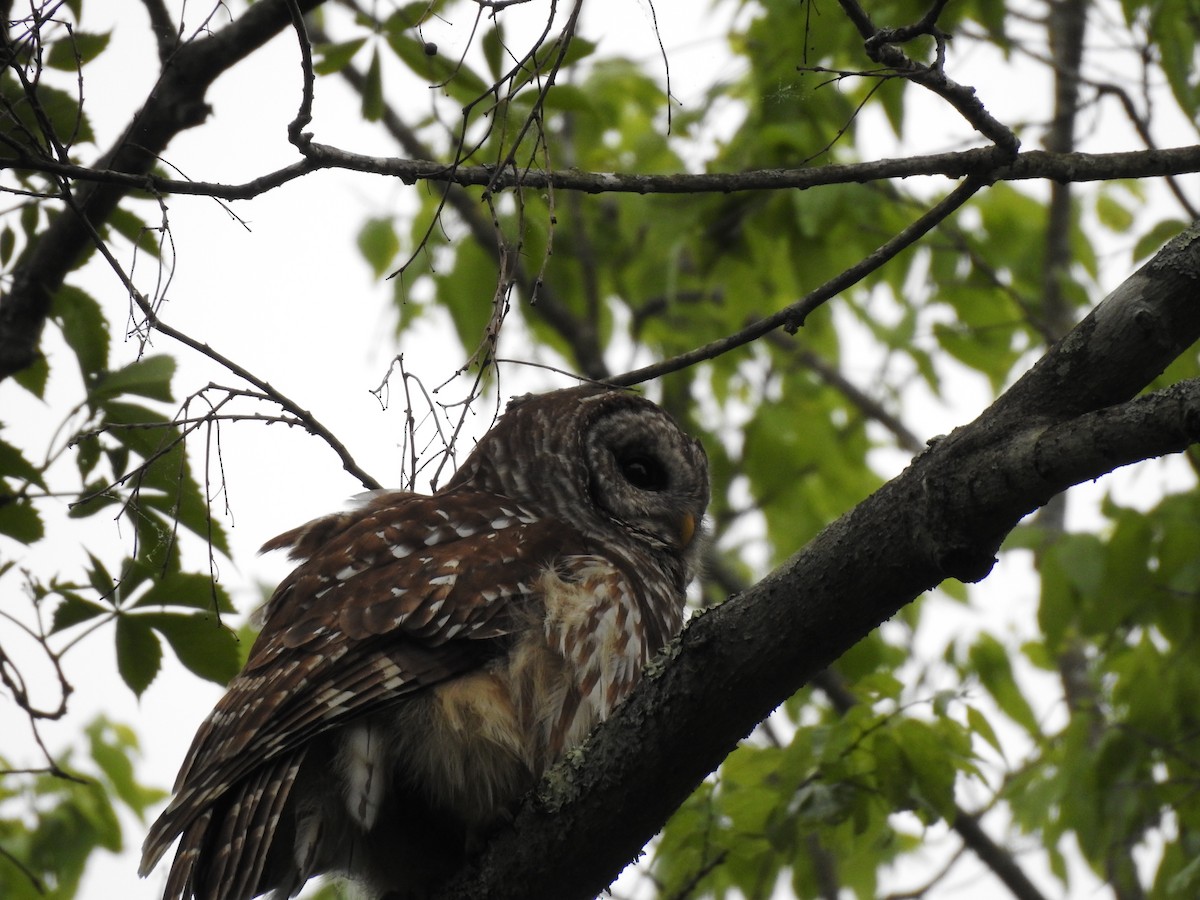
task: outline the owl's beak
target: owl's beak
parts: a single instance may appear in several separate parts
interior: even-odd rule
[[[681,546],[685,548],[690,544],[696,532],[696,517],[690,513],[685,513],[682,518],[680,524],[680,538]]]

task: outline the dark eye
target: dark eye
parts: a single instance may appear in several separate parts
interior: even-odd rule
[[[668,485],[669,481],[666,469],[660,461],[652,456],[632,454],[627,456],[618,456],[616,460],[619,470],[626,481],[638,489],[654,492],[663,491]]]

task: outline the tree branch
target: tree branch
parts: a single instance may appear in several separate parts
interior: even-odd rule
[[[1000,160],[1006,161],[1016,157],[1020,143],[1013,131],[991,116],[977,96],[974,88],[956,83],[947,76],[943,70],[944,44],[947,36],[937,28],[936,21],[948,0],[936,0],[921,21],[911,26],[878,30],[856,0],[839,0],[840,5],[864,39],[864,48],[871,61],[887,66],[906,78],[926,88],[946,101],[974,128],[996,146],[991,152]],[[896,44],[909,41],[920,35],[931,35],[939,45],[935,65],[922,65],[909,58]]]
[[[754,588],[693,619],[631,696],[585,745],[554,770],[474,863],[444,886],[439,896],[461,898],[592,898],[609,883],[704,777],[778,704],[903,605],[948,577],[975,582],[989,573],[1002,538],[1027,514],[1067,487],[1139,460],[1176,452],[1200,440],[1200,379],[1130,401],[1173,357],[1200,338],[1200,226],[1199,222],[1170,244],[1104,302],[977,420],[931,446],[907,470],[842,517]],[[1034,401],[1041,414],[1016,418],[1010,394]],[[1116,329],[1135,332],[1128,341],[1109,340]]]
[[[397,177],[409,185],[421,181],[483,187],[492,184],[495,190],[515,188],[570,190],[586,193],[688,194],[803,189],[833,184],[863,183],[920,176],[942,176],[955,179],[978,173],[991,181],[1049,180],[1078,182],[1159,177],[1200,172],[1200,145],[1106,153],[1056,153],[1036,150],[1019,153],[1010,163],[998,164],[990,148],[828,166],[764,169],[730,173],[678,173],[656,174],[603,173],[572,170],[547,171],[529,168],[498,173],[494,166],[453,166],[428,159],[367,156],[312,142],[305,159],[238,185],[184,180],[59,163],[52,160],[22,156],[0,156],[0,169],[30,171],[163,194],[210,196],[226,200],[251,199],[300,177],[325,169],[340,169]]]
[[[1054,114],[1044,144],[1048,151],[1066,153],[1074,150],[1077,113],[1079,106],[1080,72],[1086,26],[1087,0],[1064,0],[1049,6],[1048,35],[1054,62],[1055,84]],[[1066,332],[1072,325],[1072,311],[1065,295],[1064,287],[1068,280],[1071,255],[1072,186],[1070,182],[1051,181],[1047,215],[1045,265],[1042,285],[1044,317],[1055,338]]]

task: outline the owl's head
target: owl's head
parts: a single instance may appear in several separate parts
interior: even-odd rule
[[[469,484],[554,513],[583,533],[615,529],[652,551],[682,557],[690,564],[698,549],[703,517],[710,498],[706,452],[697,440],[684,433],[667,413],[646,398],[625,390],[585,386],[538,395],[527,395],[512,400],[502,418],[477,446],[446,488]]]

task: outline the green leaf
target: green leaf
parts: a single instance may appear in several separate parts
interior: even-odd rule
[[[599,46],[596,42],[577,36],[572,36],[562,63],[563,67],[569,67],[593,55]],[[549,58],[556,59],[559,44],[557,40],[552,48],[554,52]]]
[[[377,122],[382,118],[385,108],[382,74],[381,58],[377,46],[373,48],[371,59],[361,91],[362,103],[362,114],[365,120],[371,122]]]
[[[570,112],[593,112],[595,107],[587,92],[577,86],[566,83],[556,83],[547,94],[544,105],[546,109]]]
[[[438,303],[451,314],[460,341],[467,347],[477,346],[492,316],[493,301],[497,288],[497,274],[490,258],[474,241],[458,244],[454,260],[449,269],[434,276]]]
[[[162,229],[149,226],[143,219],[134,213],[122,207],[118,207],[109,216],[108,224],[140,250],[157,259],[161,258],[161,249]]]
[[[109,489],[110,482],[104,479],[100,479],[89,482],[79,494],[80,499],[70,504],[68,514],[69,518],[84,518],[92,515],[119,502],[121,498],[117,491]]]
[[[169,578],[173,573],[164,571],[161,566],[152,564],[146,561],[142,554],[135,558],[124,557],[120,565],[120,589],[123,608],[137,606],[136,602],[130,603],[129,599],[136,594],[141,585],[149,581],[153,584],[156,579]]]
[[[7,266],[11,259],[15,248],[16,238],[15,232],[10,226],[6,224],[0,234],[0,265]]]
[[[338,43],[327,43],[314,45],[314,53],[316,57],[313,68],[316,75],[326,75],[338,72],[345,68],[351,62],[353,57],[365,43],[367,39],[365,37]]]
[[[119,459],[120,453],[114,452],[110,461],[114,473],[124,473],[128,465],[127,455],[130,450],[144,458],[155,455],[179,440],[179,430],[166,415],[141,405],[112,400],[107,400],[104,404],[106,424],[118,426],[154,426],[150,427],[122,427],[112,428],[109,433],[115,436],[123,446],[117,450],[124,450],[126,459]]]
[[[483,36],[481,43],[488,70],[493,79],[497,79],[503,74],[506,62],[512,60],[504,46],[504,29],[498,21],[495,26],[486,31]]]
[[[142,613],[137,616],[138,621],[149,625],[165,637],[182,664],[195,674],[205,679],[225,685],[239,672],[241,661],[237,635],[215,616],[207,613]]]
[[[1097,216],[1101,223],[1113,231],[1122,233],[1129,229],[1134,219],[1132,212],[1108,193],[1103,193],[1097,198],[1096,205]]]
[[[386,34],[402,34],[422,23],[430,16],[437,15],[442,2],[430,2],[430,0],[415,0],[406,4],[399,6],[391,12],[383,24],[383,29]]]
[[[121,615],[116,620],[116,649],[118,670],[122,678],[135,695],[140,696],[151,683],[161,668],[162,649],[158,638],[141,616]]]
[[[40,515],[27,498],[18,498],[11,495],[0,497],[0,535],[5,535],[27,545],[35,543],[44,537],[44,526]]]
[[[93,390],[93,396],[100,398],[113,397],[124,394],[132,394],[166,402],[172,401],[170,382],[175,370],[175,362],[173,358],[165,355],[154,355],[145,357],[115,371],[107,373],[98,379]]]
[[[63,593],[63,602],[58,604],[54,611],[51,631],[55,633],[65,630],[73,626],[111,612],[111,610],[101,605],[84,599],[73,593]]]
[[[467,66],[456,59],[449,59],[441,55],[431,55],[427,53],[425,43],[402,32],[397,33],[387,32],[388,43],[399,58],[418,76],[444,88],[449,95],[460,102],[469,103],[478,99],[488,91],[489,85]]]
[[[1200,888],[1200,856],[1197,856],[1172,876],[1167,885],[1167,896],[1194,896]]]
[[[149,589],[139,596],[133,606],[144,607],[155,605],[168,606],[182,606],[211,612],[215,610],[232,614],[235,610],[226,590],[206,575],[195,573],[175,572],[156,579]]]
[[[88,550],[90,566],[85,570],[90,586],[107,602],[115,606],[117,602],[116,591],[116,580],[111,576],[103,562]]]
[[[391,218],[379,217],[368,219],[359,232],[357,240],[358,248],[372,269],[374,275],[378,278],[391,268],[400,249],[400,242]]]
[[[1032,708],[1018,686],[1014,677],[1008,651],[992,636],[983,633],[969,650],[969,659],[982,684],[1005,714],[1029,733],[1036,740],[1041,738],[1041,731]]]
[[[86,479],[92,472],[100,460],[101,452],[101,444],[98,436],[94,433],[87,433],[76,437],[72,445],[75,451],[76,462],[81,478]]]
[[[1186,116],[1194,119],[1200,106],[1197,89],[1195,84],[1196,36],[1195,22],[1192,17],[1194,12],[1187,3],[1164,3],[1156,4],[1156,14],[1152,18],[1152,35],[1158,45],[1161,65],[1177,101]]]
[[[88,738],[92,757],[115,794],[132,810],[141,817],[149,807],[167,796],[166,792],[158,789],[145,787],[136,780],[132,757],[136,755],[139,748],[136,735],[129,727],[112,723],[101,716],[86,727],[85,732]]]
[[[938,586],[939,591],[946,596],[962,604],[969,602],[969,595],[967,586],[962,582],[954,578],[948,578]]]
[[[163,517],[153,517],[162,524],[162,537],[173,533],[175,521],[206,540],[223,553],[229,555],[228,539],[219,522],[211,518],[206,497],[192,474],[183,446],[182,436],[178,426],[162,414],[139,405],[110,400],[103,404],[110,432],[141,457],[149,462],[142,467],[137,477],[129,480],[139,488],[137,514],[145,517],[152,509],[164,513]],[[123,471],[125,465],[114,459],[113,470]],[[146,527],[159,525],[146,521]]]
[[[200,486],[192,475],[189,463],[180,443],[151,463],[144,472],[141,481],[142,491],[139,497],[143,513],[148,509],[160,510],[169,519],[185,527],[194,534],[211,543],[213,547],[228,556],[229,548],[226,534],[220,523],[212,517],[207,500]]]
[[[0,77],[0,95],[7,106],[15,112],[15,116],[8,116],[0,124],[0,134],[4,134],[8,139],[37,153],[49,152],[51,136],[58,143],[67,146],[77,143],[90,143],[94,141],[94,133],[75,96],[42,82],[31,88],[29,94],[5,71]],[[43,123],[49,123],[51,135],[44,133]],[[34,110],[35,102],[43,114],[38,116]]]
[[[0,477],[9,477],[28,483],[34,484],[45,490],[46,486],[42,471],[26,460],[20,450],[0,438]]]
[[[38,232],[41,219],[41,208],[36,202],[29,202],[21,206],[20,210],[19,219],[23,233],[28,241],[32,239]]]
[[[97,301],[82,289],[65,283],[54,295],[51,308],[51,315],[62,330],[64,338],[75,354],[85,378],[92,378],[107,369],[109,349],[109,325]]]
[[[1004,751],[998,737],[985,716],[975,707],[969,705],[966,707],[967,713],[967,723],[973,733],[977,734],[982,738],[999,754],[1003,757]]]
[[[1188,223],[1178,219],[1167,219],[1157,223],[1137,241],[1132,254],[1134,261],[1139,261],[1157,252],[1166,242],[1180,234],[1184,229],[1188,227]]]
[[[896,742],[902,753],[914,778],[911,783],[920,799],[926,802],[941,819],[952,821],[955,816],[954,787],[957,772],[953,759],[949,759],[944,730],[940,733],[928,724],[911,719],[904,719],[896,727]],[[921,817],[926,821],[932,821],[927,814]]]
[[[71,34],[54,42],[44,57],[45,65],[62,70],[72,71],[96,58],[108,46],[111,36],[111,32],[95,33],[74,30]]]
[[[15,373],[13,377],[16,383],[39,399],[44,399],[45,391],[49,376],[49,367],[47,359],[39,353],[27,367]]]

